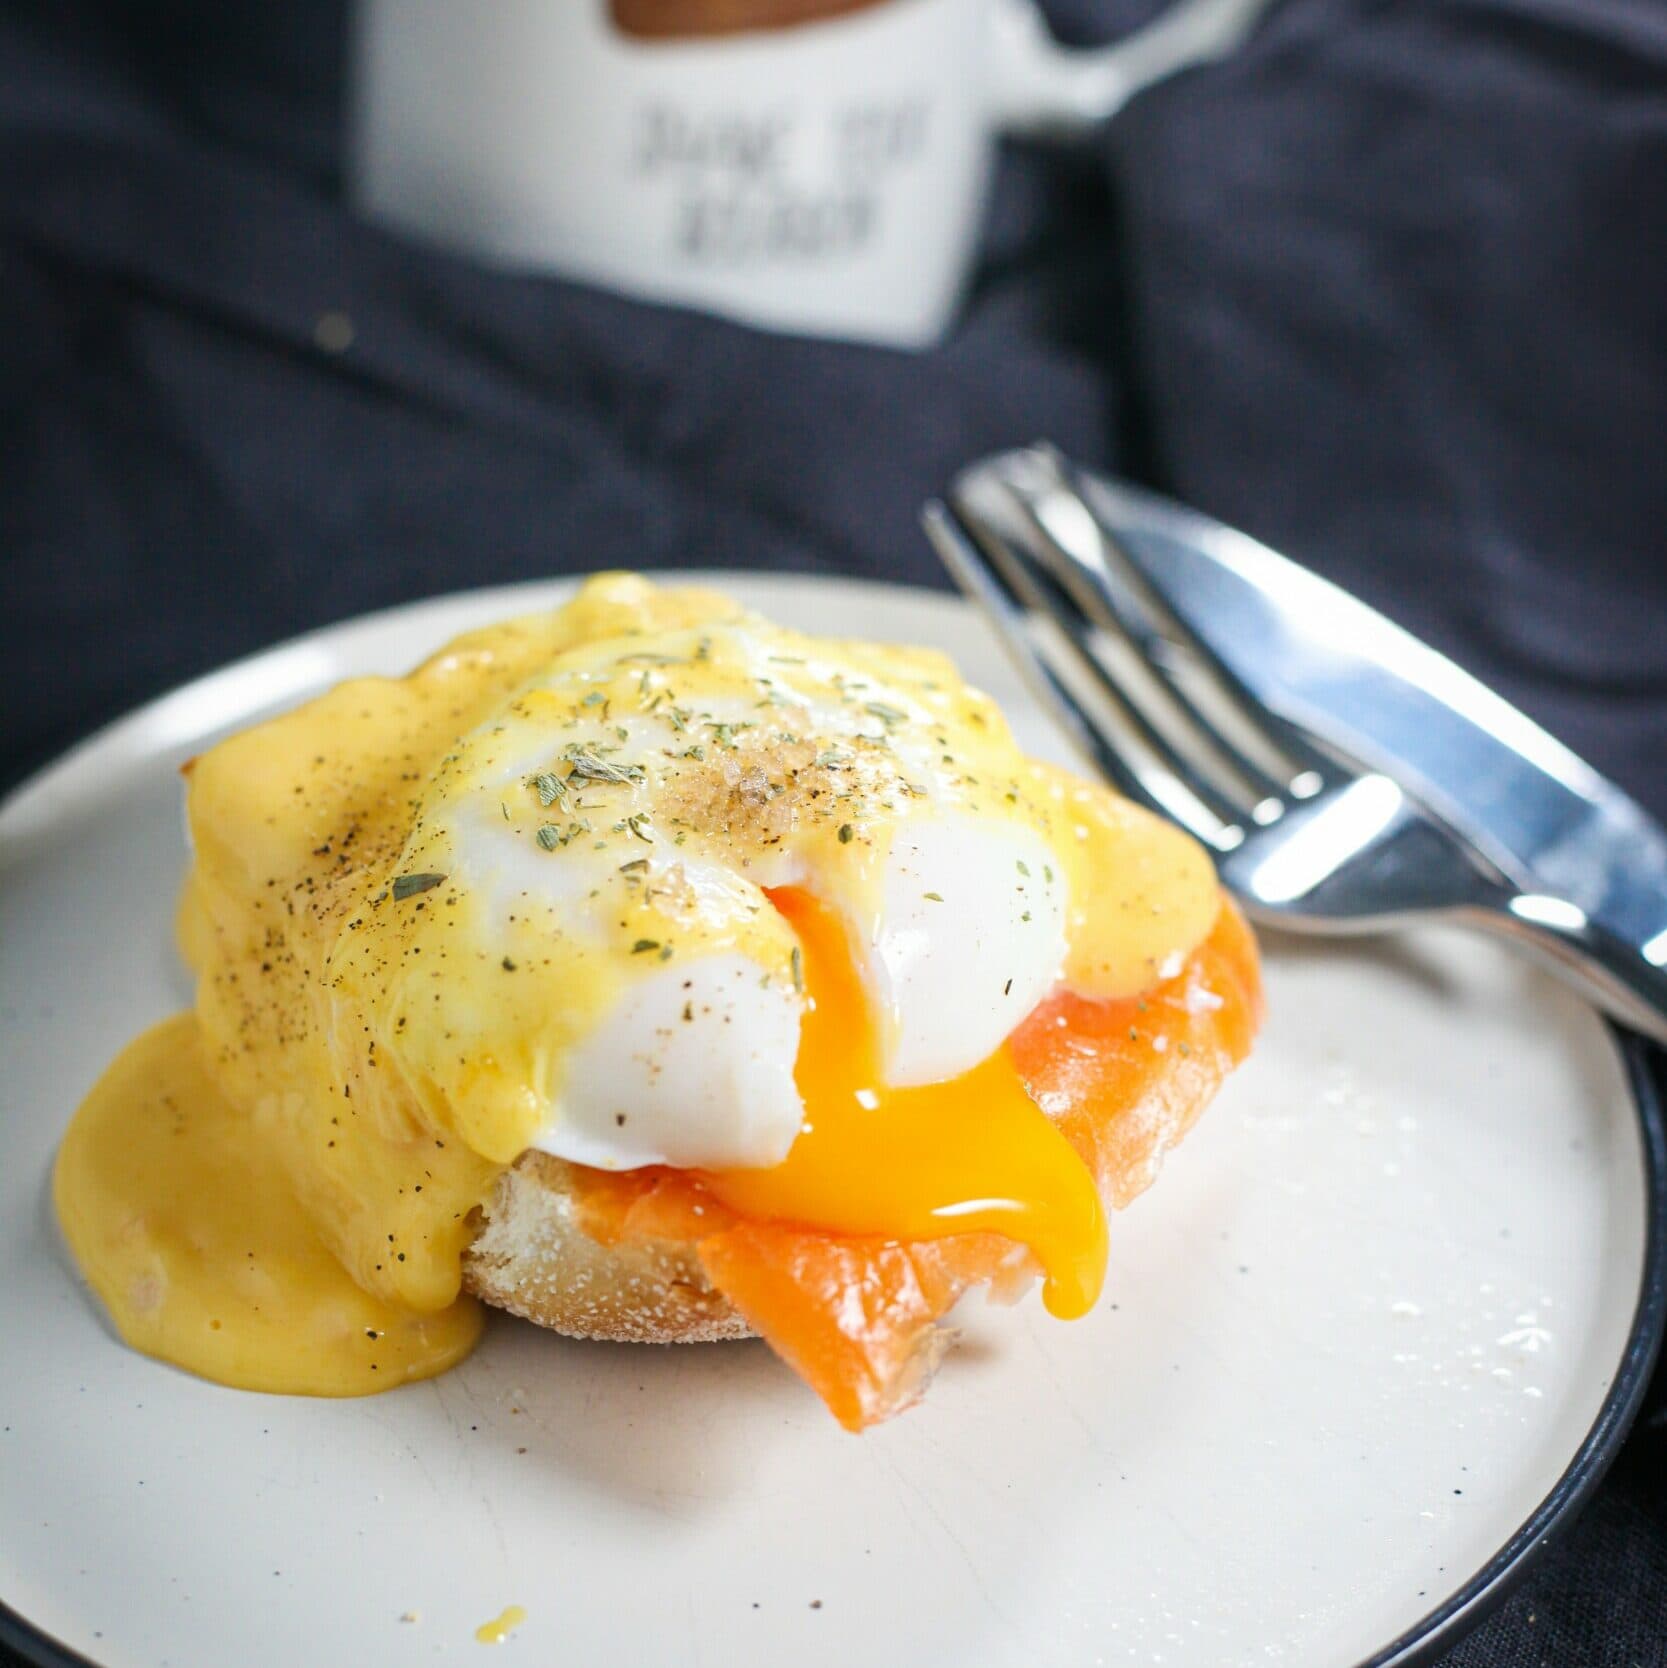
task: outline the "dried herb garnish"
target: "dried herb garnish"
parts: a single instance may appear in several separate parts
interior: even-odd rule
[[[541,806],[547,807],[553,803],[559,801],[565,804],[568,790],[564,779],[549,772],[542,772],[533,778],[533,785],[538,795]]]
[[[854,828],[849,822],[840,825],[838,832],[838,839],[841,844],[849,844],[854,837]]]
[[[421,872],[396,877],[392,883],[392,896],[395,902],[432,890],[442,884],[447,878],[445,873]]]
[[[590,781],[609,783],[635,783],[643,780],[645,774],[640,766],[615,764],[602,758],[591,750],[579,746],[570,755],[571,775]]]
[[[750,721],[724,722],[708,720],[705,725],[713,732],[713,741],[719,747],[728,750],[734,750],[736,746],[735,733],[755,727]]]

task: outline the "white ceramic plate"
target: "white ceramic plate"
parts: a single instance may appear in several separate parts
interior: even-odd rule
[[[560,599],[552,585],[446,599],[355,622],[249,660],[165,698],[94,738],[17,794],[0,814],[0,1583],[11,1640],[50,1662],[57,1643],[109,1668],[291,1668],[474,1659],[476,1626],[514,1603],[528,1615],[504,1649],[545,1664],[1193,1664],[1399,1662],[1452,1636],[1600,1470],[1630,1412],[1660,1317],[1648,1280],[1647,1152],[1623,1058],[1600,1021],[1550,982],[1484,944],[1435,933],[1377,949],[1269,941],[1270,1019],[1261,1045],[1145,1198],[1116,1220],[1107,1297],[1082,1323],[968,1303],[965,1336],[924,1406],[856,1440],[759,1344],[660,1349],[572,1343],[500,1317],[473,1360],[446,1378],[363,1401],[290,1400],[224,1391],[119,1346],[69,1266],[47,1207],[48,1163],[72,1107],[122,1042],[189,996],[170,948],[170,909],[184,858],[174,766],[211,737],[348,673],[401,670],[458,629]],[[796,626],[937,643],[1002,701],[1035,751],[1059,748],[972,614],[942,596],[848,583],[731,576],[734,592]]]

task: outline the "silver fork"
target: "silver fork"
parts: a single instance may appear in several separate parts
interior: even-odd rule
[[[1196,633],[1096,518],[1064,459],[1047,447],[1012,455],[1000,475],[972,471],[924,512],[926,530],[951,576],[990,621],[1029,683],[1088,759],[1124,793],[1173,819],[1213,850],[1222,881],[1256,919],[1296,931],[1331,934],[1379,933],[1435,919],[1481,928],[1526,948],[1614,1018],[1667,1044],[1667,973],[1567,899],[1534,890],[1395,781],[1268,709]]]

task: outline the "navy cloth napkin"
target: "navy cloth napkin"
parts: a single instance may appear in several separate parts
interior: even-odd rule
[[[970,457],[1046,435],[1083,460],[1144,478],[1239,525],[1346,585],[1460,660],[1667,817],[1667,9],[1650,0],[1285,0],[1238,55],[1154,90],[1077,151],[1013,147],[1002,159],[979,273],[959,327],[925,356],[780,338],[559,283],[497,275],[355,223],[339,203],[344,28],[340,0],[243,9],[192,0],[12,0],[0,10],[0,788],[133,701],[292,632],[422,594],[598,566],[738,565],[942,582],[915,525],[919,503]],[[1464,1668],[1667,1663],[1667,1420],[1661,1388],[1595,1505],[1507,1605],[1449,1657]],[[1092,40],[1159,8],[1153,0],[1055,0],[1062,33]]]

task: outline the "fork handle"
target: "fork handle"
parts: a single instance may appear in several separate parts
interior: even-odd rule
[[[1565,899],[1539,894],[1506,894],[1495,904],[1467,908],[1460,912],[1467,922],[1518,944],[1618,1022],[1667,1047],[1667,968],[1652,960],[1641,947],[1616,934]],[[1667,960],[1667,938],[1651,939],[1649,949],[1660,945]]]

